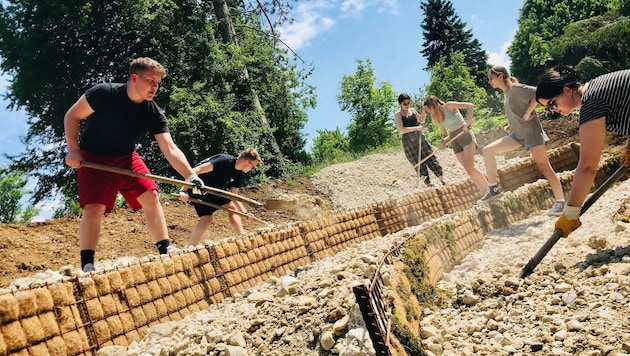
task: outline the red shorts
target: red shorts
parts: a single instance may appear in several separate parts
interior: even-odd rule
[[[102,204],[106,206],[106,212],[110,212],[113,209],[118,191],[125,199],[130,208],[134,211],[140,210],[142,207],[136,198],[148,190],[157,190],[157,185],[153,180],[142,178],[128,176],[121,174],[109,172],[90,168],[82,167],[78,169],[78,180],[79,202],[81,208],[88,204]],[[95,163],[132,170],[141,173],[150,174],[149,170],[145,164],[136,152],[122,156],[108,156],[96,154],[85,151],[80,151],[84,160]]]

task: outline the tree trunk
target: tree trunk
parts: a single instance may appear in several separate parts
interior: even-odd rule
[[[260,116],[261,125],[264,129],[263,140],[269,142],[262,142],[262,144],[272,155],[272,160],[278,160],[275,162],[267,162],[271,168],[270,176],[283,176],[287,174],[283,158],[276,140],[272,132],[256,91],[253,87],[250,88],[252,95],[254,107],[261,113]],[[219,29],[224,42],[228,44],[232,44],[238,47],[238,42],[233,24],[230,16],[228,4],[225,0],[213,0],[214,9],[219,23]],[[245,80],[249,82],[249,74],[246,66],[244,64],[242,75]]]

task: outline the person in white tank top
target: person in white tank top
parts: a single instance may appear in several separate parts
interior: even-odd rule
[[[477,144],[475,137],[471,129],[473,121],[474,104],[467,102],[462,102],[450,101],[445,103],[437,97],[432,95],[424,101],[425,111],[430,113],[433,122],[438,126],[441,132],[442,136],[440,143],[440,148],[444,147],[446,143],[452,140],[451,144],[456,157],[482,195],[486,190],[488,183],[483,173],[474,166],[474,157]],[[461,109],[466,110],[466,121],[459,111]]]

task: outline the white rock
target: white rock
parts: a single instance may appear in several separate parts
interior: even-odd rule
[[[335,345],[335,341],[333,332],[329,331],[325,331],[321,336],[320,339],[320,343],[321,347],[325,350],[329,350]]]

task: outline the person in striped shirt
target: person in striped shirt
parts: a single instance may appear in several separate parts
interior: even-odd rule
[[[545,106],[547,110],[567,115],[576,109],[580,109],[578,122],[579,126],[579,134],[581,143],[579,160],[574,175],[571,191],[562,214],[555,224],[555,229],[562,229],[563,237],[567,237],[570,233],[581,226],[579,218],[581,208],[589,192],[595,177],[604,144],[606,131],[610,131],[622,135],[630,135],[630,70],[624,70],[613,72],[599,76],[586,83],[581,83],[580,78],[572,67],[560,65],[544,73],[537,86],[536,93],[536,99],[539,104]],[[630,138],[622,150],[621,163],[625,166],[630,166]]]

